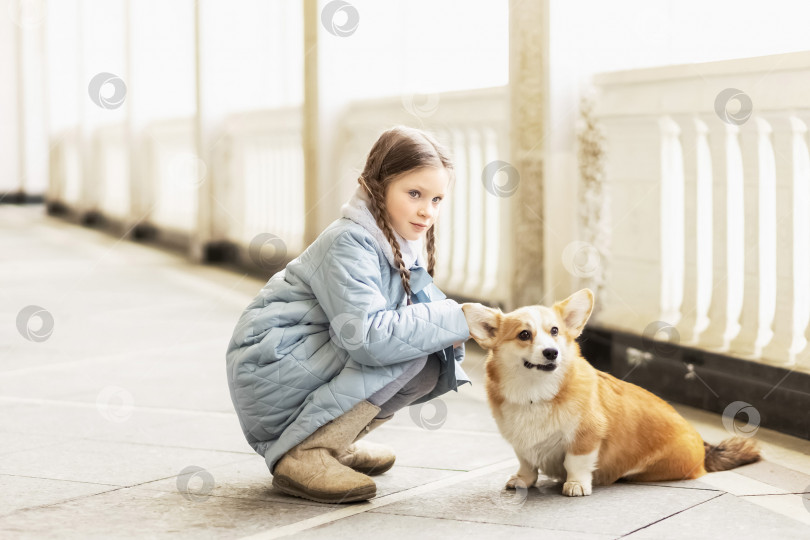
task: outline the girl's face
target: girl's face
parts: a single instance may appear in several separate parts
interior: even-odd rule
[[[438,218],[440,208],[449,186],[449,176],[447,170],[443,167],[424,167],[402,175],[388,186],[385,197],[386,206],[391,224],[398,234],[407,240],[412,241],[423,238],[429,228],[433,226]]]

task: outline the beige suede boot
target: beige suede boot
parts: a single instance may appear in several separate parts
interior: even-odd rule
[[[387,446],[367,441],[359,441],[367,434],[392,418],[393,416],[383,419],[373,419],[358,435],[354,442],[342,454],[338,455],[338,461],[342,464],[369,476],[379,475],[389,470],[394,464],[396,457],[392,449]]]
[[[362,401],[345,414],[322,426],[298,445],[286,453],[277,463],[273,472],[273,486],[285,493],[323,503],[341,503],[368,500],[376,495],[376,485],[371,478],[340,463],[335,457],[343,454],[357,436],[379,412],[380,408],[366,401]]]

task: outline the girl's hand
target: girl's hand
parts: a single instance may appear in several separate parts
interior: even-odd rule
[[[455,343],[454,342],[453,347],[454,349],[459,347],[465,343],[462,341],[460,341]]]

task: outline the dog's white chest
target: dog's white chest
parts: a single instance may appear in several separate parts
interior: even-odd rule
[[[564,469],[563,464],[566,450],[573,439],[579,420],[564,410],[545,402],[524,405],[520,404],[503,403],[500,408],[501,412],[500,418],[496,417],[496,421],[503,436],[514,448],[517,454],[548,476],[554,478],[564,478]]]

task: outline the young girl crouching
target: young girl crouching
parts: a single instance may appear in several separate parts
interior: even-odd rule
[[[396,458],[391,448],[359,439],[407,406],[428,401],[469,381],[460,365],[469,331],[461,306],[444,295],[432,282],[436,259],[435,226],[443,200],[452,185],[453,167],[446,150],[427,132],[401,126],[385,131],[371,148],[355,194],[341,209],[341,218],[331,223],[305,251],[272,277],[240,317],[227,350],[227,374],[231,396],[243,431],[250,445],[263,456],[273,476],[273,486],[288,494],[326,503],[361,501],[376,496],[376,483],[369,477],[390,470]],[[427,267],[422,256],[426,246]]]

